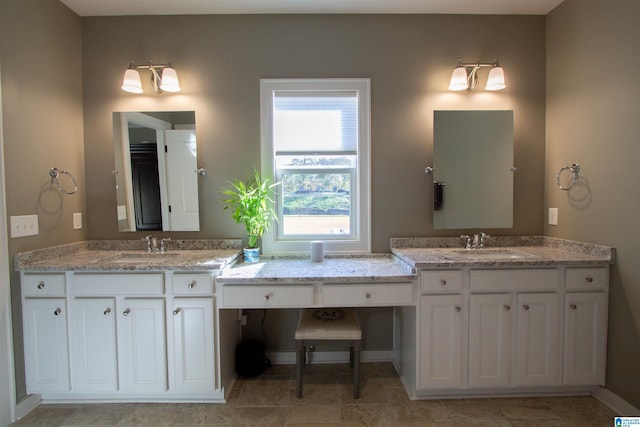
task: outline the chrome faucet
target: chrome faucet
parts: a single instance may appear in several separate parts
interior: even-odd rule
[[[465,243],[465,249],[480,249],[485,247],[485,242],[491,237],[487,234],[483,233],[477,233],[472,236],[466,235],[461,235],[460,237]]]
[[[150,253],[154,252],[158,252],[158,242],[156,237],[149,235],[150,236],[146,236],[140,240],[146,241],[147,245],[146,252]]]
[[[161,253],[165,253],[167,250],[167,242],[171,240],[171,238],[162,238],[160,242],[160,251]]]

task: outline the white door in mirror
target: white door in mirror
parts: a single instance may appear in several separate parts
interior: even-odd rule
[[[167,192],[169,209],[169,225],[168,230],[199,230],[198,178],[196,139],[195,130],[166,130],[165,135],[165,142],[167,149],[165,154],[167,173]]]

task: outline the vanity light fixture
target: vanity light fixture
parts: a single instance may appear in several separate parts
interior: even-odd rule
[[[148,65],[136,65],[132,60],[128,68],[125,72],[121,89],[127,92],[139,94],[143,92],[140,76],[138,69],[148,69],[151,73],[151,86],[155,93],[170,92],[178,92],[181,90],[176,72],[171,63],[163,64],[153,64],[150,60]]]
[[[449,90],[454,91],[460,91],[462,90],[473,91],[477,88],[478,79],[477,72],[482,67],[492,67],[489,73],[487,83],[485,89],[491,91],[500,90],[506,87],[503,68],[500,67],[497,59],[492,62],[482,62],[478,61],[470,63],[463,63],[460,58],[451,76]]]

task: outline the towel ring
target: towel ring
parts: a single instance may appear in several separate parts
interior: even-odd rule
[[[60,191],[64,193],[69,195],[73,194],[77,192],[78,188],[77,182],[74,176],[69,173],[69,172],[64,170],[60,170],[56,168],[51,168],[49,172],[50,176],[52,177],[52,181],[55,180],[57,186]],[[60,174],[64,174],[70,177],[73,182],[74,188],[72,191],[67,191],[62,185],[59,178]]]
[[[570,166],[566,166],[560,169],[557,176],[557,186],[562,190],[567,191],[571,189],[578,182],[579,176],[580,166],[575,163]],[[562,173],[567,170],[572,172],[572,179],[570,185],[567,187],[563,187],[560,181]]]

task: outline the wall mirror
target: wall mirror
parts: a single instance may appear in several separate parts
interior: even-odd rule
[[[204,172],[197,167],[197,150],[194,111],[179,111],[174,112],[113,112],[113,128],[117,217],[119,231],[199,231],[198,177]]]
[[[434,213],[433,224],[435,229],[477,228],[511,228],[513,224],[513,111],[434,111],[434,150],[433,169],[434,195],[441,191],[441,202],[439,207],[434,199]]]

